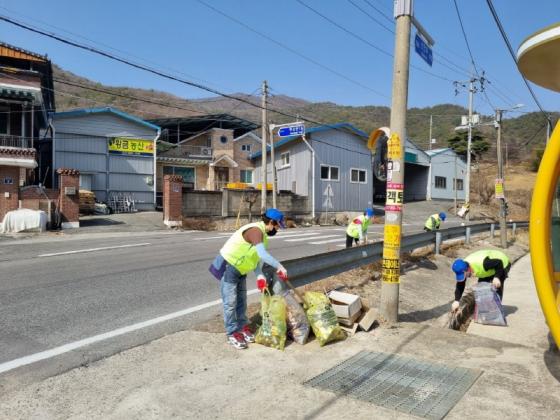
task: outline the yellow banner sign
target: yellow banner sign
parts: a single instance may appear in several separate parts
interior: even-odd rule
[[[385,224],[384,229],[384,244],[392,247],[396,247],[400,246],[401,240],[401,229],[399,225],[393,225]]]
[[[153,142],[149,140],[135,139],[123,137],[110,138],[108,144],[108,149],[110,153],[125,154],[137,154],[141,155],[150,156],[154,154]]]
[[[382,280],[387,283],[400,283],[400,259],[395,259],[383,258],[382,265]]]
[[[505,198],[504,192],[504,188],[503,179],[498,178],[495,182],[495,198],[497,199],[501,199]]]
[[[402,205],[403,203],[403,190],[393,190],[387,189],[386,204],[389,205]]]
[[[392,133],[388,142],[388,148],[387,155],[389,160],[393,160],[402,158],[401,142],[399,136],[395,133]]]

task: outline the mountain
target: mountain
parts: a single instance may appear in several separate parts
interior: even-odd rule
[[[54,71],[57,111],[86,107],[112,106],[143,118],[172,117],[190,116],[200,114],[227,113],[256,122],[260,122],[262,110],[247,103],[232,99],[238,98],[260,106],[261,100],[260,96],[249,95],[238,93],[230,94],[233,98],[216,97],[188,100],[166,92],[146,89],[106,86],[66,71],[55,65]],[[385,106],[344,106],[329,102],[314,103],[302,99],[281,95],[270,95],[268,102],[269,109],[323,123],[349,122],[368,133],[379,127],[389,125],[390,109]],[[447,147],[447,139],[454,136],[454,128],[461,124],[461,115],[467,115],[466,108],[452,104],[441,104],[430,107],[410,109],[407,116],[407,125],[408,137],[421,147],[427,149],[429,145],[430,129],[430,115],[432,115],[432,138],[436,138],[435,148]],[[541,113],[526,113],[518,117],[505,119],[503,123],[503,141],[508,144],[509,159],[529,160],[532,150],[543,145],[545,141],[545,121]],[[478,128],[493,146],[497,132],[491,125]],[[295,118],[270,111],[270,119],[276,123],[290,122]],[[491,148],[486,157],[492,161],[496,149]],[[483,121],[492,121],[493,116],[480,116]],[[554,112],[553,117],[555,122],[560,114]]]

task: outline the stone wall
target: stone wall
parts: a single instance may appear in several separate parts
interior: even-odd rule
[[[222,191],[184,191],[182,198],[182,208],[183,216],[222,216]]]

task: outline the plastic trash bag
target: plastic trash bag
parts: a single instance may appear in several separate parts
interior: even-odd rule
[[[304,297],[305,303],[307,307],[306,313],[312,329],[320,345],[323,346],[329,342],[339,340],[345,339],[346,335],[339,325],[337,319],[336,315],[331,305],[329,298],[324,294],[320,292],[305,292]]]
[[[292,339],[295,342],[302,345],[305,344],[308,338],[310,330],[310,326],[305,312],[291,291],[286,291],[283,295],[286,303],[287,317],[287,323],[288,337]]]
[[[283,350],[286,342],[287,327],[286,322],[286,304],[282,296],[271,296],[269,292],[265,291],[261,297],[261,310],[262,324],[258,329],[255,339],[256,343],[264,345],[276,349]]]
[[[475,304],[474,322],[486,325],[507,326],[505,317],[500,299],[492,285],[490,283],[480,282],[473,288],[474,290],[476,305]]]

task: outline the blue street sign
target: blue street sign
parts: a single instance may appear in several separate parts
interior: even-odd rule
[[[415,36],[415,50],[420,56],[428,65],[432,66],[433,60],[433,55],[432,50],[424,40],[424,39],[417,34]]]
[[[278,136],[281,137],[287,137],[297,135],[303,135],[305,132],[305,126],[302,124],[298,124],[294,125],[283,127],[278,130]]]

